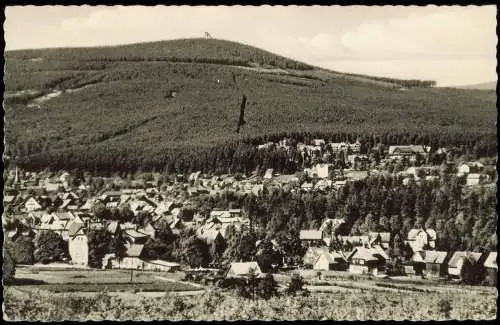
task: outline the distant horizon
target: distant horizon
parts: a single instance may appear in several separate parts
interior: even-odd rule
[[[204,32],[208,32],[217,39],[232,41],[256,47],[278,55],[319,67],[342,72],[403,79],[435,80],[440,87],[474,84],[496,81],[496,6],[384,6],[380,7],[358,6],[234,6],[230,7],[220,6],[85,6],[6,6],[5,34],[6,51],[70,48],[104,47],[166,41],[178,39],[203,38]]]

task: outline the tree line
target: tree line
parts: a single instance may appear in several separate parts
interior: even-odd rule
[[[350,142],[361,141],[361,154],[375,154],[389,145],[418,144],[431,146],[431,157],[440,147],[452,147],[452,155],[456,157],[464,156],[471,159],[496,155],[496,138],[492,135],[449,134],[387,133],[380,135],[363,135],[352,133],[305,133],[284,133],[250,138],[239,141],[230,141],[210,147],[196,147],[166,148],[160,151],[155,148],[136,148],[110,144],[106,146],[80,146],[58,150],[53,150],[47,145],[37,140],[13,143],[6,146],[5,154],[20,167],[29,170],[37,171],[47,168],[54,171],[61,170],[82,169],[103,176],[112,175],[117,172],[126,173],[140,171],[152,171],[170,173],[187,173],[200,170],[206,173],[224,173],[233,172],[248,173],[258,169],[262,170],[272,168],[281,173],[294,173],[303,167],[302,156],[295,148],[289,151],[275,146],[266,150],[257,150],[256,146],[269,141],[277,142],[285,137],[291,140],[292,148],[299,142],[311,143],[312,139],[319,138],[334,142]],[[11,162],[7,158],[6,165]]]

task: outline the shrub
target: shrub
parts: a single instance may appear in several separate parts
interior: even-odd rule
[[[437,304],[438,312],[443,315],[446,319],[450,318],[450,314],[452,310],[452,307],[450,301],[447,299],[440,299]]]
[[[303,285],[304,287],[304,280],[299,274],[295,273],[292,276],[287,288],[286,291],[287,294],[294,296],[299,292],[304,290]]]
[[[274,278],[272,274],[268,273],[267,273],[265,277],[259,282],[257,289],[259,296],[265,299],[269,299],[274,296],[278,295],[278,285]]]
[[[13,281],[15,274],[15,264],[13,259],[9,251],[8,250],[4,250],[4,258],[2,270],[3,270],[3,277],[4,283],[9,283]]]

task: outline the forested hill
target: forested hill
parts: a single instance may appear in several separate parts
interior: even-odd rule
[[[105,165],[123,168],[154,168],[167,164],[184,166],[192,157],[209,160],[211,149],[231,164],[239,142],[286,133],[327,135],[331,138],[341,135],[372,138],[378,136],[391,141],[452,143],[473,147],[477,144],[495,146],[496,92],[432,87],[432,81],[401,80],[340,73],[318,68],[239,43],[210,39],[185,39],[179,40],[107,47],[10,51],[5,53],[5,125],[6,155],[37,167],[54,166],[101,168]],[[232,79],[232,73],[236,74],[237,83],[248,98],[245,117],[247,123],[239,134],[235,133],[241,96]],[[199,161],[199,165],[212,169],[214,162]]]

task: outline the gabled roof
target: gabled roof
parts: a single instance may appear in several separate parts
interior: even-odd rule
[[[119,229],[119,222],[117,221],[111,221],[108,226],[107,229],[111,234],[115,234]]]
[[[415,240],[419,233],[424,232],[428,235],[428,239],[431,240],[436,240],[437,236],[436,231],[433,229],[425,229],[419,228],[421,229],[413,228],[408,232],[408,240]]]
[[[256,274],[258,275],[262,275],[262,272],[257,262],[254,261],[250,262],[232,262],[229,270],[227,276],[244,276],[249,274],[250,273],[250,269],[254,269]]]
[[[125,229],[125,234],[130,237],[135,238],[139,238],[148,237],[148,235],[137,231],[133,229],[127,229],[126,231]]]
[[[323,235],[322,231],[316,230],[300,230],[300,235],[299,235],[301,240],[321,240],[323,236]]]
[[[497,263],[496,258],[497,260],[497,252],[491,252],[488,256],[484,263],[484,266],[487,268],[491,268],[498,269]]]
[[[4,198],[4,203],[9,203],[13,202],[16,197],[15,195],[5,195]]]
[[[69,227],[68,234],[71,237],[73,237],[77,235],[80,231],[80,230],[84,228],[86,226],[82,223],[77,223],[73,222]]]
[[[207,242],[206,243],[210,245],[211,244],[216,240],[216,238],[220,236],[223,240],[224,238],[219,230],[213,229],[211,229],[205,232],[201,235],[201,239],[203,239]]]
[[[441,264],[445,263],[448,256],[448,252],[442,251],[436,251],[428,250],[426,251],[420,251],[415,253],[412,258],[413,262],[429,263],[436,264]]]
[[[80,209],[85,210],[90,210],[92,207],[95,201],[94,199],[88,199],[80,208]]]
[[[319,253],[314,263],[318,263],[317,262],[322,256],[326,258],[329,263],[330,264],[334,264],[339,262],[340,261],[338,260],[347,262],[347,258],[345,257],[343,253],[339,252],[336,251],[330,252],[327,247],[321,247],[321,249],[316,253]]]
[[[393,154],[402,153],[417,153],[424,154],[425,152],[424,147],[419,145],[403,145],[399,146],[389,146],[389,155]]]
[[[469,258],[471,261],[478,262],[482,255],[481,253],[474,252],[458,251],[453,254],[448,264],[448,267],[452,267],[453,268],[458,267],[458,262],[463,258]]]
[[[144,245],[140,244],[133,244],[129,246],[126,252],[126,255],[129,257],[140,257],[144,248]]]
[[[367,261],[374,261],[378,260],[378,258],[374,256],[374,254],[373,250],[368,248],[362,247],[356,247],[349,257],[350,261],[352,259],[359,259]]]

